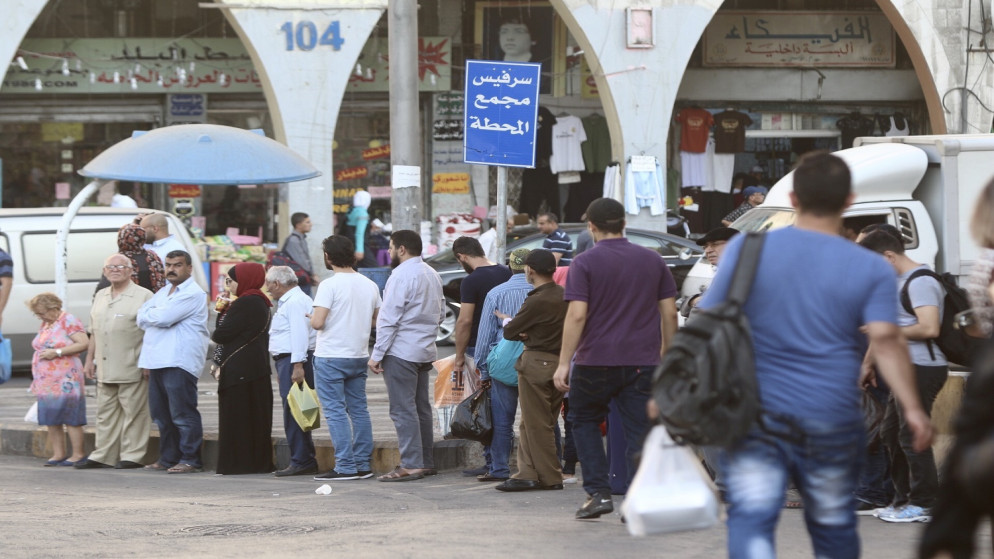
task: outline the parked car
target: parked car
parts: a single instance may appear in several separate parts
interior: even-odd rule
[[[55,237],[66,208],[26,208],[22,209],[0,209],[0,248],[11,254],[14,265],[13,284],[9,301],[4,313],[2,329],[4,336],[12,341],[14,369],[29,369],[33,353],[30,343],[38,332],[39,322],[24,303],[41,292],[55,292]],[[131,222],[139,212],[150,212],[154,210],[98,207],[84,207],[74,219],[67,241],[67,258],[68,296],[63,308],[87,324],[93,295],[101,275],[105,258],[118,251],[117,238],[120,227]],[[206,290],[208,285],[199,254],[183,223],[175,215],[156,211],[166,216],[169,221],[169,229],[187,249],[193,260],[193,278]]]
[[[679,290],[687,274],[704,252],[694,241],[682,237],[662,232],[638,229],[626,229],[625,234],[631,242],[651,249],[660,254],[670,268]],[[447,249],[427,258],[426,262],[438,272],[442,279],[447,308],[446,317],[439,329],[437,344],[454,344],[455,322],[459,312],[460,286],[461,281],[467,274],[451,250]],[[511,251],[519,248],[540,249],[546,236],[533,227],[522,227],[509,231],[504,264]],[[578,236],[586,228],[586,224],[562,224],[561,228],[569,235],[574,248]]]

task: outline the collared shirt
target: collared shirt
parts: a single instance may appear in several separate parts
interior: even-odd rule
[[[493,288],[486,296],[479,326],[475,356],[476,366],[481,374],[481,378],[485,380],[489,377],[487,358],[490,352],[497,344],[502,334],[502,327],[501,320],[494,313],[495,309],[512,316],[517,313],[532,287],[527,281],[524,273],[516,273],[507,281]]]
[[[573,251],[571,240],[568,234],[559,227],[557,230],[547,236],[543,244],[542,248],[561,255],[558,266],[569,266],[572,261]]]
[[[112,295],[113,285],[96,292],[90,312],[90,330],[95,340],[95,354],[94,359],[98,380],[107,383],[128,383],[137,382],[142,379],[138,363],[144,332],[136,323],[139,310],[145,302],[152,298],[152,292],[130,281],[128,287],[114,299]]]
[[[176,250],[183,251],[189,253],[189,249],[180,242],[174,234],[172,234],[164,238],[156,241],[151,244],[144,245],[145,250],[150,250],[159,256],[163,263],[165,263],[166,258],[169,253]]]
[[[153,295],[140,309],[137,316],[137,325],[145,331],[138,366],[142,368],[155,369],[179,367],[199,379],[206,359],[209,337],[207,326],[208,314],[206,294],[191,276],[172,292],[173,284],[168,284]]]
[[[277,303],[277,309],[272,319],[269,334],[269,352],[274,355],[287,353],[291,354],[291,363],[301,363],[307,360],[308,350],[313,348],[317,333],[310,327],[310,319],[306,316],[312,312],[313,300],[296,286],[281,297]]]
[[[380,362],[388,354],[411,362],[422,363],[433,362],[437,356],[435,341],[438,328],[444,318],[445,306],[441,280],[437,272],[429,266],[419,256],[410,258],[394,269],[387,281],[382,304],[376,323],[377,335],[371,359]]]
[[[290,256],[295,261],[309,273],[313,273],[314,269],[311,260],[306,241],[306,234],[293,231],[288,237],[284,245],[284,249]]]
[[[514,341],[520,340],[519,334],[526,333],[529,337],[523,341],[526,349],[531,350],[559,354],[561,347],[564,323],[568,304],[564,300],[564,288],[552,282],[541,285],[530,292],[516,315],[505,325],[503,334],[506,339]]]

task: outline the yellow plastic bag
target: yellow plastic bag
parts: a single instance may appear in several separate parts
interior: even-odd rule
[[[320,405],[316,391],[305,383],[292,383],[287,396],[287,401],[293,418],[304,432],[311,431],[320,427]]]

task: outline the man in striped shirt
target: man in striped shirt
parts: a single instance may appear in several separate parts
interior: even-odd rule
[[[573,247],[569,235],[559,227],[558,218],[554,213],[548,212],[539,215],[537,223],[539,230],[548,237],[543,243],[542,248],[552,252],[557,262],[557,266],[562,267],[569,266],[572,261]]]

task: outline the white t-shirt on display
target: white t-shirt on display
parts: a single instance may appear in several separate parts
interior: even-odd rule
[[[582,122],[579,118],[571,115],[557,118],[557,122],[553,127],[553,147],[549,165],[552,173],[558,173],[568,171],[585,171],[585,166],[582,156],[581,144],[587,139]]]
[[[371,280],[358,273],[337,273],[319,283],[313,306],[330,309],[323,328],[317,331],[317,339],[314,356],[325,358],[369,358],[368,349],[374,311],[382,305],[378,286]]]

